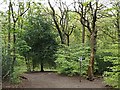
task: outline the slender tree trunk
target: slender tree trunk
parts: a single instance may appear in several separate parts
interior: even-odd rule
[[[33,62],[33,67],[32,68],[34,72],[35,70],[34,71],[35,67],[34,63]]]
[[[41,72],[44,72],[43,65],[43,61],[41,61]]]
[[[27,71],[29,71],[28,68],[28,64],[26,56],[24,56],[25,58],[25,62],[27,67]]]
[[[86,26],[82,25],[82,42],[84,45],[85,41],[85,27]]]
[[[15,71],[14,70],[14,67],[16,59],[16,46],[15,45],[16,41],[16,37],[15,33],[16,29],[15,31],[16,22],[14,22],[13,29],[14,30],[13,33],[13,59],[11,67],[11,72]]]
[[[60,35],[61,43],[62,44],[66,44],[66,35],[61,33],[61,35],[59,34]]]
[[[66,35],[67,39],[67,44],[69,47],[69,40],[70,42],[69,37],[69,35],[68,34]]]
[[[32,71],[36,71],[34,70],[35,68],[35,64],[33,58],[32,61]]]
[[[28,58],[25,56],[24,55],[25,59],[25,62],[27,67],[27,71],[30,72],[31,71]]]
[[[30,60],[31,59],[27,58],[28,62],[28,66],[30,73],[31,71],[31,69]]]
[[[11,0],[10,1],[10,5],[11,13],[13,20],[13,60],[11,64],[11,74],[14,70],[14,66],[16,59],[16,44],[15,46],[16,42],[16,24],[20,16],[21,17],[29,8],[29,7],[22,13],[20,15],[18,14],[17,18],[15,18],[14,13],[13,7],[11,1]]]
[[[117,11],[117,19],[116,22],[117,20],[116,25],[118,33],[118,42],[120,45],[120,2],[118,2],[118,5],[117,5],[119,9]]]
[[[117,29],[118,33],[118,60],[120,60],[120,6],[120,2],[118,2],[118,6],[117,15],[117,28],[118,30]],[[120,80],[118,80],[118,88],[120,88]],[[119,66],[117,67],[120,68],[120,61],[118,63]],[[120,78],[120,74],[119,72],[118,78]],[[119,71],[119,70],[118,69],[118,71]]]
[[[10,59],[11,54],[10,49],[11,37],[11,20],[10,15],[11,17],[10,9],[10,5],[9,3],[9,7],[8,18],[8,24],[9,22],[8,31],[8,66],[10,70],[11,57]]]

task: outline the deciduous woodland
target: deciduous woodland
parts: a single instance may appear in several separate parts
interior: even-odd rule
[[[90,81],[89,83],[93,82],[96,76],[102,76],[104,84],[117,88],[120,87],[120,0],[102,0],[104,1],[98,0],[71,0],[70,2],[66,0],[59,0],[33,1],[32,0],[25,2],[24,0],[20,1],[6,0],[0,3],[0,7],[2,8],[2,5],[5,4],[6,9],[0,9],[0,35],[2,39],[1,41],[2,53],[2,77],[3,81],[8,81],[11,83],[20,83],[21,81],[20,76],[25,72],[31,72],[38,71],[43,72],[48,71],[56,71],[56,73],[61,74],[68,76],[78,76],[80,75]],[[79,59],[81,59],[81,67]]]

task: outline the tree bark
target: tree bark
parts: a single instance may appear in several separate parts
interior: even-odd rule
[[[94,59],[94,53],[95,55],[94,48],[94,33],[92,33],[90,41],[91,47],[91,52],[89,64],[88,69],[88,78],[89,80],[93,80],[93,71]]]
[[[67,36],[67,44],[69,47],[69,43],[70,39],[69,41],[69,35],[65,35]]]
[[[86,43],[85,42],[85,27],[86,26],[82,25],[82,44]]]
[[[88,78],[90,81],[94,80],[94,75],[93,77],[94,71],[94,62],[96,50],[96,45],[97,31],[96,27],[97,15],[97,11],[98,3],[96,0],[96,8],[93,14],[92,19],[92,25],[91,29],[92,29],[90,41],[91,47],[91,52],[89,64],[88,69]],[[91,7],[90,7],[91,9],[93,8]],[[91,6],[91,3],[90,4]]]
[[[43,65],[44,67],[43,61],[41,61],[41,72],[44,72]]]
[[[15,47],[16,39],[15,30],[16,22],[14,22],[13,29],[13,59],[11,67],[11,72],[15,71],[14,70],[14,66],[16,59],[16,45]]]
[[[65,39],[64,35],[60,29],[60,28],[58,24],[56,19],[56,15],[55,11],[50,2],[50,0],[48,0],[48,3],[52,11],[52,17],[55,24],[56,28],[58,31],[60,37],[61,43],[61,44],[65,44],[65,40],[63,39]]]
[[[33,61],[32,70],[32,71],[36,71],[33,69],[35,69],[35,65]]]
[[[11,20],[10,15],[11,17],[10,7],[10,3],[9,1],[9,6],[8,19],[9,26],[8,27],[8,66],[10,70],[11,57],[10,59],[11,54],[10,49],[11,37]]]
[[[118,33],[118,42],[120,45],[120,2],[118,2],[117,5],[118,6],[117,15],[116,20],[117,18],[116,22],[116,25]]]
[[[25,62],[27,67],[27,71],[30,72],[31,71],[28,58],[25,56],[24,55],[25,59]]]
[[[82,42],[84,45],[85,41],[85,28],[82,24]]]
[[[88,78],[90,81],[94,80],[94,62],[96,51],[96,46],[97,42],[96,44],[97,34],[97,30],[94,30],[94,32],[92,32],[90,40],[91,49],[91,53],[90,58],[88,69]]]
[[[118,30],[117,29],[118,33],[118,59],[120,60],[120,6],[120,2],[118,2],[118,6],[117,15],[117,28]],[[120,88],[120,80],[118,80],[118,88]],[[120,62],[119,60],[118,64],[119,64],[118,68],[120,68]],[[118,78],[120,78],[120,74],[119,72]],[[119,70],[118,69],[118,71],[119,71]]]

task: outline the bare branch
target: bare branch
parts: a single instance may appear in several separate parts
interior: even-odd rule
[[[10,4],[10,6],[12,14],[13,22],[16,22],[15,18],[14,13],[13,7],[11,1],[9,2]]]
[[[52,11],[52,17],[56,27],[60,36],[62,44],[64,42],[62,41],[63,39],[62,33],[56,19],[56,15],[55,11],[50,2],[50,0],[48,0],[48,3]]]
[[[30,7],[30,3],[29,1],[29,5],[27,9],[19,15],[16,19],[16,22],[19,18],[19,17],[26,13],[29,9]]]
[[[69,34],[69,37],[71,35],[74,30],[75,26],[73,25],[71,30]]]
[[[29,1],[29,5],[27,9],[19,15],[17,15],[19,16],[15,19],[13,7],[11,2],[10,0],[10,5],[12,14],[13,22],[16,23],[20,16],[21,16],[26,12],[29,10],[30,6],[30,2]]]
[[[107,33],[103,30],[101,29],[103,32],[105,34],[111,38],[113,39],[117,39],[114,37],[110,35],[112,34]]]

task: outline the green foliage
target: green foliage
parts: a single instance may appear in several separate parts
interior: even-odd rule
[[[82,74],[85,74],[86,76],[87,67],[89,58],[90,48],[88,47],[84,47],[83,49],[82,45],[79,45],[77,44],[73,46],[69,46],[69,47],[64,45],[60,45],[58,51],[56,55],[57,56],[57,60],[55,61],[57,65],[57,67],[58,73],[67,75],[69,76],[78,75],[80,70],[80,65],[78,59],[82,56],[83,56],[85,60],[82,61]]]
[[[16,45],[18,53],[23,56],[27,56],[25,55],[30,51],[31,47],[28,46],[26,42],[26,41],[19,39],[18,40],[18,41]]]
[[[8,61],[12,59],[11,58],[9,59],[8,55],[4,55],[2,58],[2,76],[4,76],[8,73],[10,72],[10,67],[11,61]]]
[[[103,55],[99,53],[99,54],[103,56],[101,58],[103,59],[99,59],[102,61],[100,65],[102,65],[99,67],[103,67],[103,71],[102,72],[104,71],[104,75],[103,73],[104,79],[105,81],[104,82],[109,85],[114,87],[118,87],[118,83],[119,77],[118,77],[120,74],[119,69],[119,65],[118,61],[119,63],[118,56],[118,45],[116,44],[110,44],[112,45],[107,45],[107,49],[103,49],[99,52],[103,53]],[[100,68],[99,69],[100,71]]]
[[[106,71],[105,73],[104,71],[104,79],[105,81],[104,82],[108,85],[118,88],[119,84],[119,78],[120,80],[119,74],[120,76],[119,67],[118,65],[114,65],[113,67],[109,67],[113,70],[110,72]],[[118,60],[117,60],[113,62],[118,62]]]
[[[116,72],[119,70],[118,63],[119,59],[118,58],[119,53],[118,52],[118,44],[114,44],[118,42],[117,41],[116,39],[118,39],[114,37],[116,37],[115,35],[115,31],[116,31],[114,27],[113,29],[113,26],[112,19],[108,18],[106,19],[108,20],[105,19],[102,21],[107,20],[104,23],[106,24],[103,24],[101,23],[102,28],[100,29],[99,27],[99,29],[104,31],[109,34],[106,34],[111,36],[110,37],[105,34],[102,32],[98,34],[102,34],[98,36],[99,40],[98,38],[98,46],[96,54],[95,70],[95,73],[103,75],[104,81],[107,84],[114,87],[118,87],[118,83],[119,77],[118,78],[119,72]],[[108,21],[109,24],[107,24]]]
[[[19,76],[21,73],[19,69],[20,68],[15,68],[15,71],[11,74],[11,78],[10,79],[11,83],[16,84],[20,83],[21,81]]]
[[[31,47],[30,53],[32,54],[29,54],[29,57],[33,58],[30,60],[32,60],[33,66],[34,68],[39,66],[39,64],[44,63],[44,65],[46,64],[50,64],[52,66],[54,63],[55,58],[54,55],[55,51],[56,53],[56,48],[57,44],[56,42],[54,33],[52,31],[53,27],[52,29],[51,21],[47,18],[45,18],[45,17],[38,14],[38,15],[33,16],[29,17],[28,21],[25,27],[24,26],[25,31],[23,35],[23,38],[26,43],[29,47]],[[26,49],[29,49],[27,46]]]
[[[98,74],[102,75],[104,72],[105,71],[111,71],[111,69],[107,67],[112,67],[113,65],[111,61],[110,62],[110,58],[112,60],[117,57],[111,57],[112,53],[110,52],[106,52],[109,50],[103,49],[102,50],[98,50],[97,55],[96,53],[95,66],[95,73]]]
[[[17,84],[21,82],[20,75],[22,75],[24,71],[25,72],[26,72],[26,68],[25,64],[24,57],[19,55],[20,54],[15,55],[17,56],[17,61],[15,63],[15,69],[13,73],[12,71],[12,74],[10,76],[10,82],[14,84]]]

